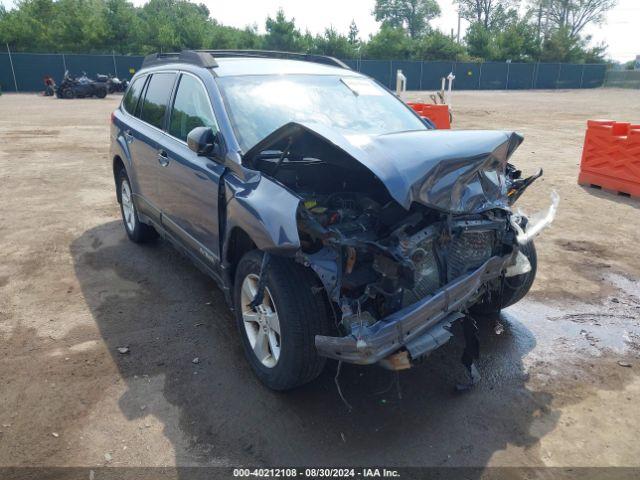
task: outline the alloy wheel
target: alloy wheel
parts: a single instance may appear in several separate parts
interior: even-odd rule
[[[134,232],[135,228],[135,209],[132,198],[130,185],[126,179],[123,179],[121,185],[121,197],[123,217],[126,226],[129,232]]]
[[[243,323],[246,335],[254,354],[263,366],[270,368],[274,368],[280,357],[281,346],[280,325],[274,301],[269,289],[265,286],[262,302],[254,308],[250,305],[254,298],[258,288],[259,277],[254,274],[248,274],[243,281],[241,289],[241,303]]]

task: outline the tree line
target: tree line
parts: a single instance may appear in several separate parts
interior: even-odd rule
[[[437,0],[376,0],[373,14],[381,28],[367,39],[360,38],[356,20],[352,21],[347,33],[328,26],[322,34],[305,33],[281,9],[265,19],[265,33],[260,33],[256,24],[242,29],[224,25],[212,18],[207,6],[186,0],[150,0],[139,8],[126,0],[19,0],[13,8],[8,10],[0,5],[0,42],[5,43],[14,51],[35,52],[145,54],[152,52],[191,49],[268,49],[329,55],[345,59],[389,59],[529,62],[533,61],[589,63],[605,62],[606,44],[591,45],[591,38],[584,33],[586,26],[603,22],[606,14],[615,4],[615,0],[455,0],[461,17],[471,23],[461,39],[455,32],[443,32],[433,27],[431,22],[441,14]]]

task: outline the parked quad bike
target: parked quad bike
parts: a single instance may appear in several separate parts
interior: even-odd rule
[[[74,78],[66,70],[63,80],[57,89],[56,92],[57,97],[67,99],[92,97],[105,98],[108,92],[106,83],[92,80],[85,73],[80,77]]]
[[[113,75],[109,74],[108,75],[102,74],[97,74],[97,81],[106,84],[107,86],[108,93],[123,92],[127,89],[129,82],[126,80],[121,80],[117,77]]]

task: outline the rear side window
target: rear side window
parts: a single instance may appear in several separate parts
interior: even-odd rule
[[[214,131],[218,131],[209,98],[202,84],[192,76],[182,74],[175,98],[170,120],[169,133],[173,136],[181,140],[186,141],[188,133],[195,128],[201,126],[212,127]]]
[[[126,111],[131,114],[135,116],[135,110],[142,91],[145,83],[146,76],[142,76],[144,77],[139,77],[132,83],[124,97],[123,102],[123,106]]]
[[[158,73],[152,75],[147,88],[145,97],[142,104],[140,119],[160,129],[163,127],[163,121],[171,93],[175,77],[174,73]]]

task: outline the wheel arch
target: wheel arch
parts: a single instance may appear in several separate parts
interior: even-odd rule
[[[227,267],[228,275],[232,286],[233,284],[237,267],[241,258],[247,253],[253,250],[258,250],[256,244],[247,232],[239,226],[234,226],[229,232],[225,245],[223,256],[224,262]]]
[[[114,155],[112,162],[112,169],[116,193],[118,203],[121,203],[121,195],[120,188],[118,188],[118,175],[121,170],[127,171],[125,163],[119,155]]]
[[[230,231],[225,244],[225,249],[223,254],[223,258],[231,288],[233,288],[235,281],[235,277],[238,265],[243,256],[252,251],[257,251],[266,252],[259,248],[247,232],[239,226],[235,226]],[[333,321],[337,321],[335,317],[335,313],[331,300],[322,280],[317,272],[312,268],[299,264],[298,265],[308,271],[309,274],[314,280],[316,284],[309,287],[320,288],[317,293],[322,295],[322,299],[326,306],[329,313],[331,313]],[[288,259],[294,263],[293,257],[286,255],[280,255],[276,253],[271,253],[275,256]]]

